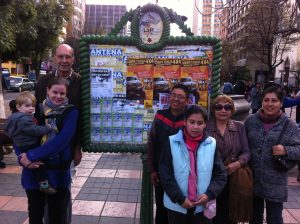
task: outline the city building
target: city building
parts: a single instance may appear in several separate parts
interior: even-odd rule
[[[256,58],[248,52],[245,46],[245,35],[247,31],[245,17],[247,13],[250,6],[251,0],[227,0],[222,11],[221,20],[221,39],[231,45],[233,50],[234,57],[237,62],[234,66],[241,67],[246,66],[250,70],[250,74],[253,80],[258,81],[263,81],[264,77],[264,73],[266,69],[266,65],[261,62]]]
[[[222,0],[194,0],[193,9],[193,20],[192,31],[195,35],[220,37],[220,33],[221,23],[220,19],[221,15],[221,9],[223,5]]]
[[[127,9],[125,5],[91,5],[87,4],[86,6],[85,15],[85,33],[94,34],[108,34],[112,29],[120,20],[122,16],[126,13]],[[122,35],[126,35],[126,27],[124,27],[120,34]]]
[[[70,22],[67,24],[66,29],[66,34],[67,36],[71,36],[76,38],[79,39],[82,34],[83,34],[85,21],[85,16],[86,0],[73,0],[73,14]]]
[[[259,81],[264,82],[265,76],[268,72],[269,68],[261,61],[251,53],[246,46],[246,42],[253,34],[252,30],[249,24],[252,24],[248,21],[247,17],[251,3],[253,3],[257,0],[227,0],[221,17],[222,24],[221,29],[221,39],[232,45],[233,50],[235,59],[237,60],[236,66],[246,66],[250,69],[250,73],[254,81]],[[290,74],[297,69],[297,62],[300,57],[300,50],[297,43],[295,46],[291,46],[287,45],[285,49],[289,49],[281,55],[276,48],[276,43],[274,43],[272,56],[278,55],[275,64],[279,62],[282,58],[283,63],[279,64],[276,68],[275,75],[275,81],[283,81],[287,68],[291,71]],[[281,4],[281,8],[282,7],[290,6],[291,11],[293,6],[296,0],[288,0]],[[256,18],[250,18],[251,20]],[[295,37],[296,35],[292,36]]]

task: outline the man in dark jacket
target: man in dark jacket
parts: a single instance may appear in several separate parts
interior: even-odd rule
[[[151,173],[151,182],[155,188],[156,213],[155,222],[157,224],[163,224],[168,223],[167,211],[163,204],[163,198],[164,190],[160,182],[159,173],[159,162],[161,153],[163,149],[163,145],[168,141],[168,137],[175,134],[183,127],[185,115],[186,107],[188,103],[189,96],[187,87],[181,84],[176,84],[172,89],[170,95],[170,108],[168,109],[158,111],[154,118],[150,132],[148,140],[148,163],[149,169]]]

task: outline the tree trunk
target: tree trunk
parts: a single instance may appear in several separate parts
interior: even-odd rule
[[[3,94],[2,78],[2,69],[1,62],[2,64],[1,55],[0,56],[0,118],[6,118],[5,111],[4,99]]]

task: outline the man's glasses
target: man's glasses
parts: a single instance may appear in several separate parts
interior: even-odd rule
[[[57,55],[58,58],[62,60],[65,59],[70,59],[73,57],[70,55]]]
[[[216,111],[220,111],[224,108],[225,111],[231,111],[232,109],[232,105],[230,104],[226,104],[224,105],[220,104],[216,104],[215,103],[214,108]]]
[[[174,98],[176,98],[180,100],[185,100],[186,98],[187,97],[180,94],[172,93],[170,94],[170,98],[176,99]]]

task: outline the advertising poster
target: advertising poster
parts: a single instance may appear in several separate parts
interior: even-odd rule
[[[211,73],[211,64],[213,57],[211,46],[168,46],[158,52],[147,53],[139,51],[136,47],[132,46],[90,45],[90,98],[91,103],[90,108],[91,114],[90,118],[91,126],[91,141],[95,143],[106,142],[145,143],[155,114],[158,109],[165,109],[169,107],[169,94],[173,86],[179,83],[187,86],[190,92],[190,103],[197,103],[207,108],[208,102],[208,89]],[[144,34],[144,38],[149,38],[147,31],[147,20],[145,16],[143,30]],[[152,35],[159,26],[154,26],[151,20]],[[154,16],[150,14],[146,17]]]
[[[113,82],[112,77],[112,69],[108,68],[94,68],[96,69],[91,69],[91,96],[94,98],[112,98],[113,96],[113,90],[112,86]]]
[[[127,66],[126,89],[126,99],[129,100],[153,100],[153,91],[152,86],[154,67],[154,59],[142,58],[128,58],[127,61]]]
[[[155,61],[154,77],[153,82],[153,88],[154,100],[159,100],[159,95],[162,93],[169,93],[172,87],[178,83],[179,83],[180,78],[181,74],[181,59],[179,58],[170,58],[172,59],[164,58],[157,58]]]
[[[192,94],[194,98],[196,104],[200,104],[202,106],[207,107],[208,91],[208,79],[210,72],[210,70],[208,66],[211,62],[207,59],[202,58],[204,59],[182,59],[181,78],[181,83],[183,83],[188,87],[190,94]]]
[[[113,97],[116,98],[125,98],[126,96],[126,89],[125,82],[126,72],[122,71],[121,69],[115,68],[114,67],[113,74]]]

